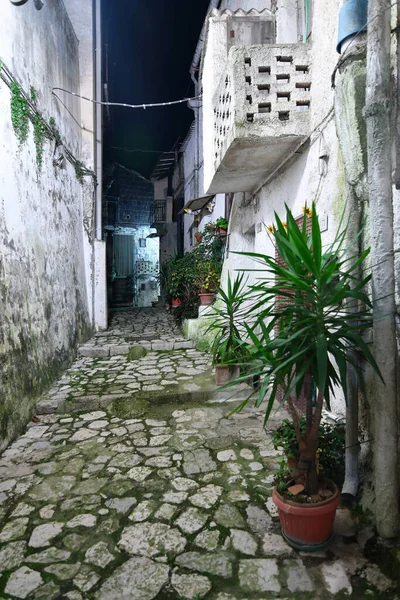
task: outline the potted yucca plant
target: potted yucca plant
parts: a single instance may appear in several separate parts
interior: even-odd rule
[[[247,334],[254,344],[257,361],[252,372],[260,377],[261,384],[256,395],[256,407],[266,402],[265,422],[267,421],[276,401],[286,405],[292,418],[297,445],[297,464],[287,477],[278,482],[273,493],[273,499],[278,508],[284,536],[290,544],[297,548],[318,549],[329,539],[340,496],[337,486],[330,480],[321,480],[317,466],[320,426],[324,402],[329,410],[331,397],[335,387],[339,386],[347,400],[347,369],[350,364],[361,381],[363,373],[360,364],[368,362],[379,375],[379,369],[363,337],[363,332],[372,325],[371,301],[365,292],[371,275],[357,279],[356,274],[368,255],[369,250],[359,253],[346,245],[347,237],[346,228],[340,227],[333,243],[323,248],[318,217],[314,207],[305,209],[303,222],[299,226],[287,206],[285,223],[275,214],[276,224],[269,229],[280,258],[261,254],[243,253],[258,263],[259,279],[250,289],[254,304],[250,312],[256,315],[255,323],[246,324]],[[305,399],[305,426],[301,426],[301,416],[297,403],[300,398]],[[347,313],[349,305],[353,306],[351,316]]]
[[[217,300],[207,318],[210,323],[205,334],[211,333],[213,337],[211,352],[216,373],[216,384],[221,385],[240,375],[240,368],[248,356],[246,338],[246,332],[243,324],[246,316],[246,307],[245,302],[247,297],[246,284],[243,274],[238,276],[233,281],[228,273],[226,290],[217,286]]]

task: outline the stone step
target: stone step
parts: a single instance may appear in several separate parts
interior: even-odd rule
[[[78,351],[78,355],[82,357],[99,358],[106,358],[110,356],[121,355],[127,354],[132,346],[139,345],[144,347],[149,350],[156,351],[168,351],[184,349],[191,349],[195,348],[195,342],[192,340],[177,338],[173,338],[170,340],[150,339],[152,340],[146,339],[146,336],[140,336],[134,343],[128,344],[109,344],[105,345],[93,344],[86,344],[79,347]]]

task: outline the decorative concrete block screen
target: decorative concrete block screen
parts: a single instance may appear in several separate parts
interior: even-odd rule
[[[153,274],[156,273],[156,264],[151,261],[142,260],[138,260],[136,263],[136,267],[137,275],[149,274]]]
[[[238,167],[253,169],[253,174],[249,175],[243,187],[225,191],[250,191],[258,182],[259,178],[275,168],[275,160],[282,160],[310,131],[311,87],[311,69],[307,44],[292,44],[288,45],[240,46],[232,47],[229,53],[227,66],[214,98],[214,165],[216,176],[210,189],[213,192],[219,192],[219,186],[224,184],[221,173],[216,173],[221,165],[226,174],[229,170],[234,177]]]
[[[262,127],[273,127],[277,134],[284,135],[288,122],[292,124],[290,128],[294,134],[304,134],[304,114],[298,119],[299,114],[310,111],[311,71],[307,45],[288,45],[233,47],[230,53],[228,68],[228,73],[224,75],[215,98],[214,109],[214,141],[216,158],[227,142],[234,126],[236,126],[236,132],[240,137],[240,128],[249,123],[253,123],[254,134],[263,134]],[[247,126],[245,132],[250,131]]]

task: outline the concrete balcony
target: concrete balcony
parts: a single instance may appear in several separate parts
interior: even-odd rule
[[[252,192],[269,177],[290,154],[294,152],[310,133],[310,99],[311,77],[308,46],[304,44],[286,45],[238,46],[230,49],[227,66],[213,99],[213,121],[214,135],[213,162],[206,178],[207,193]]]

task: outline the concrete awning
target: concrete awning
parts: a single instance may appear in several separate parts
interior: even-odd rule
[[[194,211],[200,210],[203,208],[209,203],[212,198],[214,198],[215,194],[210,194],[212,195],[208,195],[201,197],[189,200],[185,205],[181,211],[179,211],[179,214],[184,214],[182,213],[189,211],[187,210]]]

